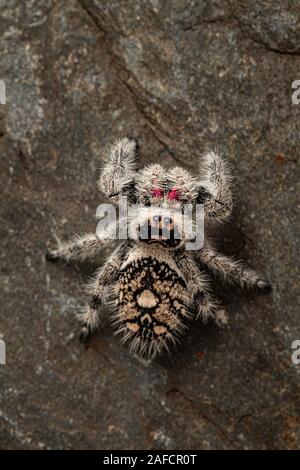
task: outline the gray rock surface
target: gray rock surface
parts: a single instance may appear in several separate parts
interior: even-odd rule
[[[0,367],[0,448],[119,449],[250,449],[300,448],[299,384],[300,368],[291,363],[291,343],[300,337],[299,306],[299,154],[300,106],[291,104],[292,82],[300,77],[300,9],[297,1],[198,0],[131,0],[127,1],[73,0],[62,2],[52,0],[0,1],[0,77],[7,85],[7,105],[0,105],[1,249],[1,296],[0,333],[7,346],[7,365]],[[229,327],[223,330],[199,324],[189,331],[176,354],[148,364],[131,357],[108,327],[96,334],[86,349],[79,344],[74,311],[84,302],[83,285],[89,272],[46,264],[44,257],[47,246],[54,245],[56,236],[62,238],[95,229],[95,210],[101,199],[95,186],[103,148],[115,136],[130,134],[140,139],[142,163],[164,161],[167,165],[179,163],[195,170],[204,150],[218,148],[227,155],[236,178],[236,206],[232,222],[217,233],[224,252],[234,253],[265,274],[275,287],[270,297],[242,293],[239,289],[216,287],[232,319]]]

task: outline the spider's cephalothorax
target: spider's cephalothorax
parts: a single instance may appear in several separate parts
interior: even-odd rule
[[[209,224],[225,220],[232,212],[232,199],[228,167],[218,154],[213,152],[205,155],[200,163],[197,177],[193,177],[187,170],[179,167],[168,169],[156,164],[138,170],[136,166],[137,144],[133,139],[126,137],[117,141],[108,149],[99,182],[100,191],[116,205],[120,196],[126,196],[129,203],[129,210],[126,217],[128,228],[128,238],[120,241],[103,266],[99,268],[88,288],[91,297],[89,303],[79,318],[82,325],[81,338],[85,341],[91,332],[98,328],[104,315],[103,308],[107,305],[107,315],[124,341],[128,342],[132,352],[152,357],[175,344],[191,320],[198,318],[204,321],[211,317],[219,324],[227,321],[226,313],[212,295],[208,276],[204,273],[203,268],[207,268],[214,273],[220,275],[224,281],[236,282],[243,287],[255,287],[263,291],[270,291],[270,285],[259,274],[226,256],[218,253],[207,238],[198,250],[186,250],[186,243],[194,238],[193,230],[187,229],[182,217],[186,205],[191,208],[203,204],[205,222]],[[47,260],[97,259],[97,255],[102,248],[111,246],[113,240],[106,234],[105,238],[99,232],[76,238],[70,242],[60,244],[58,248],[47,253]],[[123,225],[125,221],[121,219],[118,224]]]

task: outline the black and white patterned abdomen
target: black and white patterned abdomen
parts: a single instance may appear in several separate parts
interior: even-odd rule
[[[188,298],[185,281],[165,262],[159,261],[152,257],[147,257],[130,262],[120,273],[117,286],[118,296],[118,322],[119,330],[124,336],[124,340],[131,340],[131,350],[145,354],[159,352],[163,347],[167,348],[170,341],[175,343],[177,337],[184,329],[189,313],[190,302]]]

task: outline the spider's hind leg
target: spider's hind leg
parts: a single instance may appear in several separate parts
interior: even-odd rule
[[[182,271],[187,281],[188,287],[193,296],[195,308],[196,319],[201,319],[205,322],[211,318],[214,320],[217,325],[222,326],[228,323],[228,316],[226,311],[222,307],[219,301],[212,296],[207,277],[200,271],[194,261],[187,256],[182,255],[177,261],[176,259],[178,265]]]
[[[107,300],[107,294],[108,286],[98,285],[97,292],[95,291],[90,301],[83,311],[78,315],[78,319],[81,324],[80,340],[82,343],[86,343],[93,332],[97,330],[100,326],[103,315],[100,309],[105,307]]]
[[[119,270],[127,253],[130,243],[126,241],[115,250],[104,265],[97,271],[95,276],[89,285],[87,290],[91,297],[90,301],[82,313],[78,314],[78,319],[82,326],[80,335],[80,339],[82,342],[86,342],[91,334],[99,328],[104,314],[99,310],[104,308],[110,299],[113,292],[113,285]]]
[[[216,300],[212,295],[207,289],[206,283],[201,279],[201,283],[198,287],[198,290],[194,298],[195,305],[196,309],[196,318],[201,318],[204,322],[211,319],[215,322],[218,327],[223,327],[229,323],[229,317],[227,311],[223,308],[219,300]]]

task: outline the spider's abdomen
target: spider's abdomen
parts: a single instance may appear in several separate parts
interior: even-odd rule
[[[189,302],[184,279],[166,263],[149,256],[144,258],[135,260],[128,264],[120,272],[117,288],[118,294],[118,318],[119,330],[124,336],[124,340],[130,340],[132,350],[142,354],[154,355],[164,348],[168,349],[168,343],[175,343],[177,335],[184,329],[186,320],[189,315]]]

